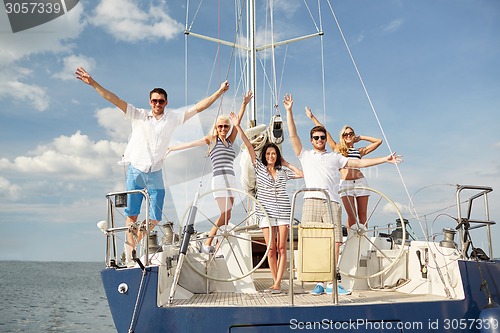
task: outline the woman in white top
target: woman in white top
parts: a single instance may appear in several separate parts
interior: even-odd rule
[[[355,186],[368,187],[368,182],[359,168],[346,168],[340,169],[341,177],[339,188],[342,201],[348,217],[347,223],[349,228],[353,226],[356,222],[356,218],[359,217],[359,223],[366,226],[367,216],[368,201],[370,193],[368,190],[358,189],[354,189]],[[338,145],[328,132],[327,134],[327,142],[332,150],[346,157],[351,158],[359,159],[377,149],[382,143],[381,139],[362,135],[356,136],[352,127],[345,125],[340,132]],[[321,124],[313,114],[310,108],[306,107],[306,114],[313,122],[316,126],[322,126]],[[355,148],[354,144],[362,140],[370,142],[368,146],[360,148]]]
[[[303,172],[286,161],[281,155],[279,148],[275,144],[271,143],[266,144],[262,150],[261,157],[257,158],[254,148],[240,126],[240,124],[243,113],[241,113],[237,116],[231,112],[230,117],[233,125],[238,131],[249,153],[256,174],[257,192],[256,196],[265,210],[269,219],[264,218],[263,212],[257,207],[256,214],[259,220],[259,226],[263,232],[263,234],[267,245],[271,238],[270,234],[272,231],[273,239],[268,254],[268,260],[274,283],[267,291],[276,294],[281,293],[281,280],[286,267],[286,258],[288,231],[288,227],[290,222],[291,206],[289,197],[286,190],[286,182],[290,179],[303,178]],[[252,92],[248,92],[244,97],[242,105],[242,111],[253,97]]]

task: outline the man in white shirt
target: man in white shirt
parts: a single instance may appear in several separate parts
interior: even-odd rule
[[[298,137],[292,109],[293,103],[292,95],[287,94],[284,98],[284,104],[287,115],[287,122],[288,130],[292,146],[296,155],[301,163],[304,176],[305,184],[307,188],[318,188],[325,189],[328,193],[334,217],[330,217],[328,207],[325,203],[325,195],[321,192],[306,192],[304,195],[304,202],[302,214],[302,223],[310,223],[315,222],[330,223],[334,223],[336,260],[337,263],[342,239],[342,232],[340,198],[338,193],[340,180],[340,174],[339,170],[345,167],[360,168],[381,164],[386,162],[396,164],[402,161],[399,156],[394,154],[384,157],[376,158],[350,159],[335,152],[326,152],[327,132],[325,128],[321,126],[316,126],[311,129],[310,134],[311,150],[307,150],[303,148],[300,138]],[[315,295],[319,295],[325,292],[324,283],[320,283],[310,292]],[[340,295],[350,293],[339,285],[338,291]],[[331,287],[327,288],[326,292],[331,292]]]
[[[97,83],[86,70],[79,66],[75,72],[76,78],[93,87],[97,93],[124,112],[126,119],[131,119],[132,133],[124,154],[124,162],[130,163],[127,178],[127,190],[147,189],[150,199],[150,229],[154,228],[161,219],[165,192],[161,168],[174,130],[197,113],[201,112],[209,107],[225,92],[230,88],[227,81],[223,82],[218,90],[210,96],[200,101],[183,113],[170,112],[165,114],[165,108],[168,103],[167,94],[163,88],[155,88],[150,93],[150,110],[136,108]],[[125,211],[127,226],[135,224],[139,215],[143,197],[139,194],[128,194],[127,199],[127,207]],[[129,262],[132,258],[132,253],[143,236],[142,231],[135,234],[130,229],[127,234],[126,257]]]

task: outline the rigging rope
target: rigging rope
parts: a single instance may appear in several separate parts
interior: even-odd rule
[[[147,273],[146,274],[146,269],[143,269],[140,283],[138,292],[137,293],[136,301],[134,307],[130,325],[129,327],[129,331],[127,332],[131,333],[135,331],[133,329],[135,322],[135,320],[139,304],[139,301],[141,297],[143,287],[144,279]]]
[[[330,9],[334,19],[350,58],[364,91],[369,103],[371,109],[375,117],[384,139],[387,145],[390,152],[392,153],[393,151],[388,140],[379,118],[371,99],[358,68],[343,32],[341,28],[338,20],[332,8],[330,0],[327,0]],[[422,224],[417,212],[411,196],[408,189],[399,167],[396,163],[395,165],[401,181],[409,200],[410,209],[413,209],[415,213],[415,217],[419,223],[426,242],[437,270],[439,276],[445,290],[445,292],[448,298],[451,298],[451,295],[448,286],[447,286],[440,268],[437,263],[436,255],[431,249],[429,245],[429,239],[428,235],[425,231]]]
[[[277,112],[278,102],[277,90],[276,81],[276,69],[275,54],[274,33],[274,15],[273,17],[274,7],[273,0],[270,0],[270,13],[271,35],[271,57],[272,63],[273,85],[273,105]]]
[[[202,0],[199,3],[191,24],[188,26],[189,16],[189,0],[187,0],[186,7],[186,16],[185,47],[185,78],[186,104],[187,106],[188,76],[188,39],[189,33],[194,25],[194,21],[202,5]],[[236,26],[236,30],[231,49],[231,55],[224,81],[228,79],[229,74],[231,67],[234,53],[242,15],[242,7],[239,12]],[[205,157],[199,180],[198,189],[195,196],[198,196],[203,185],[203,176],[207,167],[208,160],[211,147],[209,143],[207,153]],[[220,76],[220,44],[219,42],[210,77],[208,86],[209,88],[213,75],[216,62],[219,64],[219,78]],[[215,117],[216,120],[221,113],[224,94],[219,99],[219,103]],[[220,2],[218,2],[218,36],[220,41],[220,8],[221,10]],[[208,87],[206,94],[208,95]]]
[[[325,68],[324,45],[324,40],[322,31],[323,31],[322,21],[321,0],[317,0],[318,13],[319,27],[318,25],[306,0],[302,0],[314,25],[316,30],[319,34],[320,38],[321,62],[321,69],[322,91],[323,113],[324,124],[325,128],[327,126],[326,109],[326,93],[325,86],[326,88],[325,73]]]
[[[387,145],[390,152],[393,152],[389,142],[379,118],[366,87],[355,60],[352,54],[342,29],[336,16],[331,5],[330,0],[327,0],[332,14],[345,46],[349,55],[351,61],[354,67],[368,101],[371,109],[376,119],[378,125],[382,133],[384,139]],[[396,163],[395,165],[402,183],[410,202],[411,207],[414,208],[413,202],[399,167]]]

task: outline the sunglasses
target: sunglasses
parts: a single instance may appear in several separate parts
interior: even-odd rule
[[[167,101],[164,99],[151,99],[151,102],[154,104],[158,104],[162,105]]]
[[[227,124],[223,124],[225,125],[217,125],[217,128],[222,129],[223,128],[228,129],[229,127],[229,125]]]
[[[324,135],[320,135],[322,136],[312,136],[313,139],[317,141],[320,140],[318,139],[325,140],[326,138],[326,136]]]
[[[344,137],[353,136],[356,134],[353,132],[349,132],[347,133],[343,133],[342,136]]]

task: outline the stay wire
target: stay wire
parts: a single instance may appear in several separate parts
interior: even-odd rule
[[[325,125],[326,126],[327,125],[326,110],[326,92],[325,71],[325,62],[324,41],[324,37],[322,33],[320,35],[321,61],[321,65],[322,71],[321,70],[322,81],[322,85],[323,107],[323,117]],[[323,32],[322,19],[321,4],[321,0],[318,0],[318,12],[320,28],[319,32]]]
[[[383,137],[391,154],[393,152],[389,142],[379,118],[365,84],[351,51],[339,22],[331,5],[330,0],[327,0],[332,14],[345,46],[349,55],[351,62],[352,62],[356,72],[368,101],[371,109],[374,115]],[[412,199],[401,172],[399,167],[396,163],[395,165],[398,173],[401,180],[406,193],[409,199],[411,207],[415,207],[414,206]]]
[[[203,1],[201,0],[199,3],[191,24],[189,24],[189,0],[187,0],[186,16],[185,49],[185,61],[186,103],[187,105],[188,77],[189,60],[188,53],[188,40],[189,32],[194,25],[196,16],[200,10]],[[232,45],[231,50],[230,60],[226,71],[224,80],[227,81],[232,66],[237,38],[241,22],[242,12],[243,5],[239,11],[236,27],[236,31],[234,37]],[[209,143],[207,155],[205,156],[200,178],[198,191],[202,188],[203,176],[207,167],[208,159],[211,147]],[[215,66],[215,62],[216,64],[219,59],[219,72],[220,70],[220,43],[219,43],[215,60],[212,69],[212,73],[209,82],[211,82]],[[218,116],[221,114],[221,113],[224,94],[219,98],[219,103],[215,117],[214,124]],[[220,3],[218,3],[218,33],[220,38],[220,12],[221,8]]]
[[[331,11],[344,43],[357,74],[364,91],[377,122],[382,133],[383,137],[386,142],[391,154],[393,152],[381,123],[363,80],[345,37],[341,28],[338,20],[332,8],[330,0],[327,0]],[[424,236],[429,249],[430,250],[428,234],[425,231],[422,224],[415,207],[413,201],[403,177],[399,166],[395,164],[397,171],[403,186],[409,199],[410,207],[412,209],[415,211],[416,219],[418,220]],[[443,277],[442,273],[436,262],[436,257],[434,252],[430,251],[432,255],[431,256],[437,268],[437,271],[446,293],[449,298],[450,296],[450,292]]]

